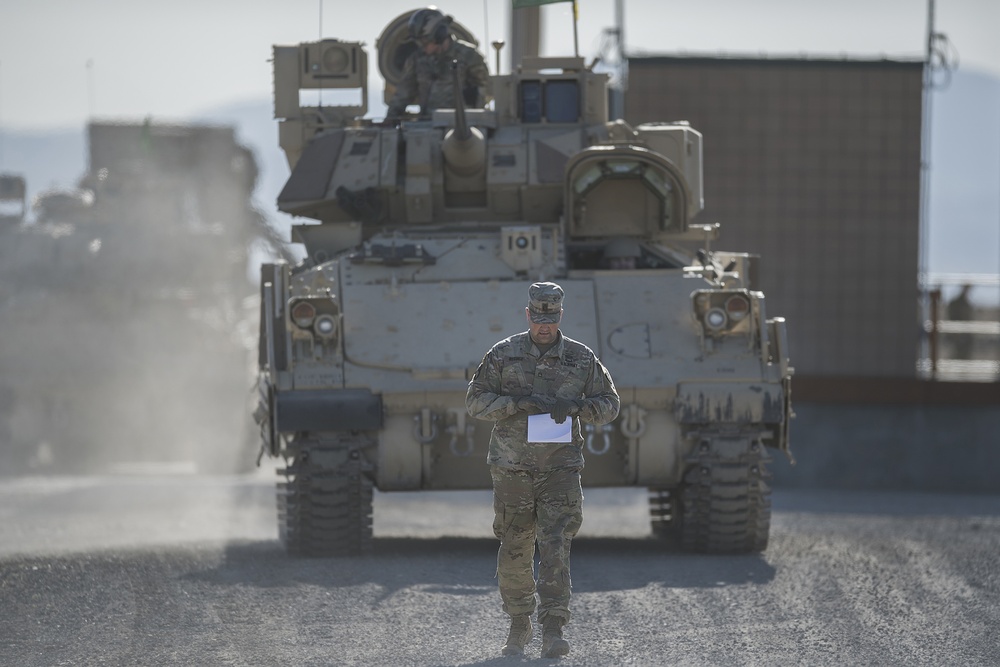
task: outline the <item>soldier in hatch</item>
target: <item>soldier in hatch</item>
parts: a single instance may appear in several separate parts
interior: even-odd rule
[[[471,107],[482,107],[489,92],[489,73],[483,57],[472,44],[457,39],[450,33],[451,16],[446,16],[434,6],[417,10],[411,15],[408,25],[409,34],[416,47],[407,57],[401,79],[389,104],[386,118],[387,122],[399,122],[409,104],[419,104],[421,117],[429,117],[432,111],[438,108],[455,108],[456,94],[451,66],[453,60],[460,64],[461,93],[466,104]]]
[[[486,354],[467,390],[467,410],[472,417],[496,422],[492,431],[488,459],[493,480],[495,517],[493,526],[500,543],[497,574],[504,610],[511,618],[510,632],[502,651],[504,655],[522,655],[533,634],[531,615],[536,609],[536,589],[538,594],[538,620],[542,626],[542,657],[551,658],[568,654],[569,645],[562,635],[562,628],[570,620],[570,544],[582,524],[581,470],[584,464],[581,423],[606,424],[617,417],[621,403],[610,375],[588,346],[568,338],[559,331],[564,291],[558,284],[547,282],[531,284],[526,312],[529,330],[497,342]],[[572,442],[528,442],[528,415],[549,414],[557,425],[572,419]],[[540,556],[537,585],[532,571],[536,538]]]
[[[635,238],[622,237],[611,240],[606,246],[603,252],[602,261],[603,268],[614,270],[634,270],[638,267],[641,256],[641,248],[639,243]]]

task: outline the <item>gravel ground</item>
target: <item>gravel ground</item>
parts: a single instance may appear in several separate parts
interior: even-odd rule
[[[356,559],[299,559],[286,557],[276,539],[271,476],[213,477],[146,475],[91,478],[26,478],[0,481],[0,665],[507,665],[540,661],[538,631],[525,659],[498,657],[506,628],[493,575],[496,545],[490,531],[489,492],[377,494],[374,555]],[[648,537],[644,495],[640,490],[587,490],[585,529],[574,543],[574,619],[565,632],[573,647],[563,665],[1000,665],[1000,579],[996,555],[1000,549],[1000,497],[776,490],[770,547],[760,556],[708,557],[669,551]]]

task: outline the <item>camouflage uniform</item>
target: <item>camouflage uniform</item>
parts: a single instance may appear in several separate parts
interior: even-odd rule
[[[570,577],[570,543],[582,524],[582,493],[579,474],[584,464],[581,422],[603,424],[617,417],[620,401],[609,373],[588,347],[559,333],[553,345],[542,354],[527,331],[498,342],[485,356],[468,388],[467,409],[472,417],[495,421],[488,456],[494,487],[494,531],[500,542],[497,573],[504,610],[512,616],[531,614],[536,607],[533,561],[536,538],[539,546],[540,561],[537,588],[540,600],[537,616],[542,623],[550,615],[569,621]],[[580,412],[573,418],[572,443],[527,443],[527,414],[517,409],[517,398],[533,395],[577,400]]]
[[[403,72],[392,99],[388,106],[387,119],[399,119],[408,104],[417,103],[421,108],[421,115],[428,116],[436,108],[455,108],[455,95],[451,62],[456,59],[464,72],[463,86],[478,89],[478,101],[470,106],[481,106],[489,93],[489,73],[483,57],[473,45],[449,35],[448,48],[441,53],[429,55],[418,49],[409,55],[405,63]]]

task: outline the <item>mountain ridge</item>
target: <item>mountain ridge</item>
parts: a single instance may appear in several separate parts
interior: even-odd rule
[[[1000,100],[1000,78],[978,70],[959,70],[953,74],[949,87],[933,92],[930,109],[932,128],[928,157],[930,166],[928,201],[928,268],[931,273],[1000,273]],[[274,203],[289,174],[288,164],[278,146],[277,123],[273,118],[270,99],[241,100],[211,108],[186,119],[166,121],[233,125],[239,141],[255,151],[260,173],[254,201],[276,228],[283,229],[291,223],[291,217],[277,211]],[[28,183],[30,198],[51,187],[72,188],[87,168],[85,128],[22,132],[2,132],[0,171],[24,174]],[[374,94],[370,105],[376,118],[384,113],[384,104]],[[139,122],[140,118],[122,122]]]

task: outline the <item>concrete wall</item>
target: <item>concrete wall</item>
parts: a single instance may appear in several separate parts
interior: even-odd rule
[[[772,482],[775,488],[815,488],[1000,494],[1000,404],[963,406],[949,405],[846,405],[797,402],[791,432],[796,465],[790,465],[783,455],[777,453],[770,468],[774,475]]]

